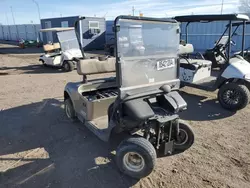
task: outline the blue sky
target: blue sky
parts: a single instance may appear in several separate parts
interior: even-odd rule
[[[143,12],[144,16],[161,17],[190,14],[207,14],[220,13],[222,0],[35,0],[40,4],[41,17],[43,18],[78,15],[89,16],[106,17],[107,20],[114,19],[118,15],[123,14],[125,15],[132,14],[132,6],[135,6],[135,14],[139,16],[139,12]],[[38,23],[39,19],[36,4],[31,0],[0,0],[0,23],[7,24],[8,19],[9,24],[13,24],[13,21],[10,7],[12,6],[16,24]],[[238,11],[239,0],[224,0],[224,4],[223,13],[234,13]]]

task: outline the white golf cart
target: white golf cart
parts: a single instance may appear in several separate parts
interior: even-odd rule
[[[50,43],[46,44],[43,46],[45,53],[45,54],[40,56],[39,61],[43,63],[44,66],[51,66],[60,68],[64,68],[62,69],[67,72],[72,71],[75,67],[75,58],[81,58],[82,54],[75,34],[74,27],[70,28],[54,28],[42,29],[39,31],[44,32],[56,32],[59,43]]]
[[[193,22],[197,22],[208,23],[214,21],[229,21],[228,32],[228,36],[221,37],[216,48],[211,49],[211,53],[200,54],[193,57],[190,55],[195,51],[192,44],[180,44],[180,78],[183,85],[209,91],[214,91],[219,89],[218,95],[218,99],[223,108],[235,111],[245,108],[250,103],[250,65],[242,56],[238,55],[231,57],[231,45],[235,43],[231,40],[232,34],[232,24],[236,21],[246,21],[250,18],[246,15],[234,14],[228,15],[201,15],[179,16],[174,18],[179,22],[186,23],[186,43],[188,42],[188,25]],[[211,66],[217,63],[220,66]]]

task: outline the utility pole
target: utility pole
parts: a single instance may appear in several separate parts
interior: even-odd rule
[[[7,13],[5,13],[7,25],[8,29],[8,33],[6,37],[6,40],[9,40],[10,38],[10,32],[11,34],[10,29],[9,22]]]
[[[40,7],[37,1],[35,0],[32,1],[36,4],[38,12],[39,18],[39,24],[41,20]]]
[[[134,5],[132,8],[132,14],[134,17],[135,10]]]
[[[17,36],[17,41],[19,39],[19,35],[18,28],[15,22],[15,19],[13,11],[12,6],[10,7],[11,11],[13,20],[13,22],[16,28]]]
[[[222,0],[221,9],[221,15],[223,12],[224,0]]]

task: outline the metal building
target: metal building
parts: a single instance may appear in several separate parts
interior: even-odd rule
[[[40,28],[40,25],[38,24],[26,24],[22,25],[0,25],[0,40],[4,40],[17,41],[21,39],[28,40],[40,40],[39,32]]]
[[[84,50],[100,50],[104,48],[105,42],[105,31],[106,29],[105,18],[91,17],[85,17],[85,19],[80,21],[78,27],[78,32],[81,33],[80,38],[81,43],[84,48]],[[41,28],[43,29],[57,27],[74,27],[75,21],[79,19],[80,16],[74,16],[70,17],[66,17],[52,18],[42,19],[41,22]],[[45,32],[47,33],[43,33],[43,39],[44,43],[53,42],[58,42],[58,40],[55,33],[49,32]]]
[[[111,39],[114,39],[115,36],[113,31],[114,21],[112,20],[107,20],[106,23],[106,32],[105,36],[106,40],[106,44],[113,44],[114,41]]]

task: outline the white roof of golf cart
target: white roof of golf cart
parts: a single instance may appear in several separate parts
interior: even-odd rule
[[[221,21],[225,21],[229,20],[234,21],[248,21],[249,19],[249,17],[247,15],[243,14],[214,14],[212,15],[193,15],[177,16],[173,18],[180,22],[204,22]]]
[[[56,32],[65,31],[74,30],[74,27],[54,27],[56,28],[52,28],[42,29],[39,31],[44,32],[54,32],[52,31]]]

